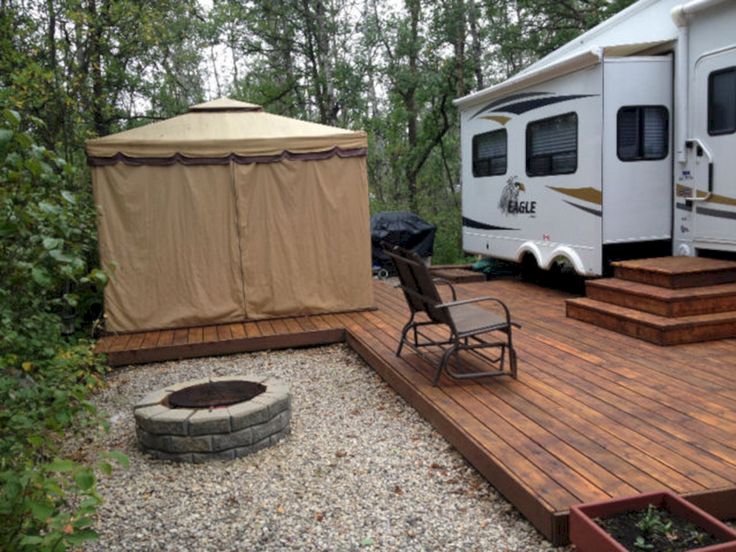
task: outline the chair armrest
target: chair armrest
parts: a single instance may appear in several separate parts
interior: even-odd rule
[[[448,302],[435,305],[436,308],[444,308],[451,307],[468,304],[476,303],[491,300],[499,301],[493,298],[485,296],[478,297],[464,300],[453,300],[452,302]]]
[[[450,289],[452,294],[452,298],[453,302],[457,300],[457,297],[454,285],[448,280],[443,278],[437,277],[438,278],[433,278],[433,282],[440,284],[448,285]]]

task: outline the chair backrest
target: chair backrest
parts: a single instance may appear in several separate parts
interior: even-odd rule
[[[453,324],[445,309],[439,309],[435,306],[444,302],[438,291],[428,268],[418,255],[401,247],[384,244],[384,251],[391,258],[395,265],[404,295],[412,313],[424,312],[432,321],[444,324]]]

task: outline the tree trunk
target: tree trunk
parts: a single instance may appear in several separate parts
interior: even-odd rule
[[[102,39],[104,26],[98,8],[97,0],[88,0],[87,7],[90,23],[88,39],[88,58],[90,77],[92,85],[91,96],[87,99],[91,109],[93,127],[97,136],[104,136],[109,134],[109,127],[104,114],[104,107],[106,103],[102,66]],[[107,8],[103,3],[102,8],[104,12]]]
[[[455,0],[453,12],[452,33],[455,67],[456,91],[457,97],[461,97],[466,95],[465,73],[465,44],[466,40],[465,11],[465,4],[464,0]]]
[[[409,84],[403,95],[407,116],[407,135],[409,159],[413,157],[412,153],[416,151],[418,139],[418,111],[416,101],[416,93],[418,77],[418,48],[419,40],[418,29],[421,12],[420,0],[406,0],[406,6],[409,12],[410,20],[410,34],[408,48]],[[418,212],[418,185],[417,181],[418,173],[413,163],[408,163],[406,172],[409,209],[414,212]]]
[[[469,23],[471,38],[471,52],[473,65],[476,81],[476,90],[481,90],[485,88],[483,75],[481,42],[479,34],[478,23],[478,7],[475,0],[468,0],[468,9]]]

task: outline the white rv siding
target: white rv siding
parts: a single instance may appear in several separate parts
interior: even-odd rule
[[[670,56],[617,58],[604,61],[603,164],[603,244],[665,240],[671,238],[672,172],[672,60]],[[619,109],[633,106],[661,106],[667,110],[668,124],[667,154],[663,159],[649,160],[623,161],[619,158],[617,145]]]
[[[508,101],[494,100],[488,107],[481,104],[466,108],[461,112],[461,129],[463,196],[463,246],[466,251],[519,262],[525,254],[532,254],[541,268],[548,268],[556,257],[566,257],[580,273],[599,274],[601,269],[601,150],[602,70],[600,64],[587,69],[549,81],[509,96]],[[529,176],[526,169],[526,133],[528,123],[571,112],[577,114],[577,169],[574,174],[542,176]],[[472,136],[505,127],[508,133],[508,157],[506,174],[474,178],[472,168]],[[518,200],[524,202],[525,212],[511,212],[498,207],[505,188],[510,182],[522,183],[524,189],[519,193]],[[580,96],[527,110],[518,114],[512,112],[516,103],[542,97]],[[509,117],[505,124],[487,117]],[[530,94],[522,98],[517,94]]]
[[[688,203],[680,196],[675,203],[675,235],[674,252],[691,255],[703,250],[736,251],[736,133],[712,135],[708,131],[708,77],[715,71],[736,67],[736,2],[725,2],[697,14],[689,23],[689,91],[687,103],[688,118],[685,138],[698,140],[713,158],[713,193],[707,200]],[[708,160],[706,154],[698,155],[697,146],[687,150],[687,160],[685,165],[675,165],[675,184],[680,195],[707,197],[708,187]]]

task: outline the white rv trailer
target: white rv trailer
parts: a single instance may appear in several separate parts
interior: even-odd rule
[[[526,263],[547,269],[563,258],[582,276],[601,275],[610,260],[672,254],[736,257],[736,0],[641,0],[503,83],[456,100],[461,113],[463,245],[466,252]]]

